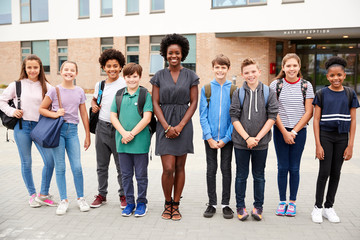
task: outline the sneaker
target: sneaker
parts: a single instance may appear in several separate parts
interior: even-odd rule
[[[291,217],[295,217],[296,213],[296,204],[292,202],[290,202],[286,211],[285,215]]]
[[[80,197],[77,201],[79,207],[81,212],[85,212],[90,210],[90,206],[89,206],[84,197]]]
[[[246,220],[249,216],[248,212],[247,212],[246,208],[237,208],[237,215],[239,220],[242,221]]]
[[[287,210],[287,206],[286,202],[280,202],[276,210],[276,215],[279,216],[284,216]]]
[[[106,204],[106,197],[103,196],[99,194],[94,196],[95,198],[95,199],[91,205],[90,206],[90,207],[95,208],[97,208],[104,204]]]
[[[135,210],[134,215],[136,217],[141,217],[146,215],[147,211],[147,207],[145,203],[138,203]]]
[[[124,196],[120,196],[120,208],[123,209],[127,206],[126,197],[123,195]]]
[[[208,205],[208,206],[204,213],[203,212],[203,216],[206,218],[210,218],[213,217],[216,212],[216,208],[214,206],[210,205]]]
[[[226,219],[232,219],[233,217],[233,213],[234,213],[230,207],[228,206],[226,206],[222,208],[223,213],[223,217]]]
[[[51,195],[43,196],[42,197],[39,193],[37,197],[36,195],[35,201],[41,204],[41,205],[45,205],[54,207],[58,205],[57,204],[52,198],[53,196]]]
[[[262,220],[262,210],[263,212],[262,208],[256,208],[254,207],[251,213],[252,217],[256,220],[258,221]]]
[[[322,215],[323,209],[321,208],[316,207],[318,206],[314,206],[314,208],[311,214],[312,218],[312,221],[315,223],[322,223],[323,221]]]
[[[322,211],[322,216],[328,219],[330,222],[335,223],[339,223],[340,221],[340,220],[335,211],[333,208],[324,208],[323,213]]]
[[[59,204],[57,208],[56,213],[57,215],[61,215],[65,214],[69,206],[69,202],[65,200],[62,200]]]
[[[123,211],[122,212],[122,216],[128,217],[132,215],[132,211],[133,212],[135,208],[135,204],[127,204],[127,205]]]
[[[39,207],[41,207],[41,204],[35,200],[36,198],[36,194],[34,194],[30,196],[29,203],[30,207],[34,208]]]

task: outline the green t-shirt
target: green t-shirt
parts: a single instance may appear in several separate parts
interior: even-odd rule
[[[121,103],[119,118],[120,123],[126,131],[131,131],[142,119],[138,111],[137,105],[140,88],[132,95],[129,94],[126,87],[123,96]],[[117,130],[115,135],[116,142],[117,152],[121,153],[142,154],[149,152],[150,142],[150,131],[147,125],[142,131],[135,136],[133,140],[126,144],[121,143],[122,138],[121,134]],[[146,100],[144,105],[143,112],[153,112],[153,109],[151,95],[147,92]],[[111,112],[117,113],[116,94],[111,106]]]

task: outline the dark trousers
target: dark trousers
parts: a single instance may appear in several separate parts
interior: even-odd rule
[[[233,144],[230,140],[220,151],[221,152],[220,161],[220,167],[222,175],[222,198],[221,205],[229,205],[230,198],[231,182],[231,164],[232,156]],[[217,155],[218,152],[217,149],[212,149],[207,141],[205,140],[206,159],[207,165],[207,171],[206,175],[207,179],[207,186],[209,201],[209,205],[217,205],[216,182],[216,175],[218,166]]]
[[[133,180],[134,172],[135,170],[135,176],[137,183],[138,194],[137,203],[147,203],[146,194],[147,196],[148,178],[148,174],[147,170],[148,164],[148,153],[142,154],[137,154],[119,153],[119,156],[122,173],[122,178],[127,204],[135,204]]]
[[[306,128],[304,128],[298,132],[298,134],[295,139],[295,144],[289,144],[285,143],[283,136],[279,129],[275,125],[273,134],[274,138],[274,144],[277,156],[278,170],[277,181],[278,179],[278,186],[280,201],[286,201],[286,194],[287,188],[288,176],[289,174],[289,181],[290,193],[289,200],[296,201],[300,178],[300,163],[306,140],[307,133]],[[292,129],[287,129],[288,131]]]
[[[100,120],[99,121],[96,128],[95,142],[96,156],[97,164],[98,186],[98,191],[100,195],[106,197],[107,193],[108,183],[108,173],[111,154],[113,154],[114,160],[116,166],[117,172],[117,179],[119,186],[119,191],[118,189],[119,196],[123,196],[124,192],[122,183],[122,179],[120,166],[119,162],[118,155],[116,148],[115,134],[116,130],[112,125],[113,124]]]
[[[324,150],[324,160],[319,160],[319,170],[316,188],[316,201],[315,205],[319,208],[322,208],[323,201],[326,184],[328,179],[329,179],[328,187],[325,204],[324,203],[325,208],[331,208],[334,203],[340,177],[342,165],[344,161],[343,156],[345,150],[348,144],[348,133],[342,134],[337,133],[339,132],[328,132],[320,130],[320,139],[321,145]]]
[[[268,149],[263,150],[259,150],[241,149],[234,148],[235,152],[236,162],[236,178],[235,182],[236,204],[236,208],[245,208],[245,197],[247,181],[248,176],[249,172],[249,167],[250,159],[251,157],[252,173],[253,177],[254,197],[254,201],[253,205],[257,208],[262,208],[264,201],[265,179],[265,169],[267,154]]]

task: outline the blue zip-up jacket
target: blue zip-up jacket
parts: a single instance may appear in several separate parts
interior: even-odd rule
[[[225,144],[231,141],[231,137],[233,130],[233,126],[231,122],[231,118],[229,113],[230,107],[230,95],[231,81],[227,80],[222,86],[214,79],[211,83],[211,95],[209,104],[209,108],[205,94],[205,85],[201,90],[200,105],[199,109],[200,115],[200,123],[202,128],[203,134],[203,140],[213,139],[216,141],[222,140]]]

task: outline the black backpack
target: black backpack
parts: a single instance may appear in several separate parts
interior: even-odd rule
[[[141,86],[139,86],[140,90],[139,92],[137,108],[138,108],[138,112],[142,118],[143,116],[143,109],[148,91],[147,89]],[[116,95],[117,113],[119,117],[121,104],[124,92],[126,87],[123,88],[117,91]],[[157,122],[155,116],[154,118],[154,114],[152,114],[151,120],[148,126],[150,131],[151,136],[156,132],[156,128]]]

